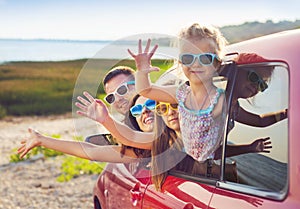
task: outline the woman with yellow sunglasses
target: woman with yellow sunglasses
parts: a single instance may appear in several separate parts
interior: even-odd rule
[[[161,102],[160,103],[156,105],[155,109],[157,114],[161,116],[163,115],[167,115],[170,108],[171,109],[177,111],[178,109],[178,104],[173,104]]]

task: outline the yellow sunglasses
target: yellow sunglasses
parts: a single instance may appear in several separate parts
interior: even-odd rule
[[[178,109],[178,104],[162,103],[160,103],[156,105],[155,110],[157,114],[161,116],[169,114],[168,113],[170,107],[173,110],[177,111]]]

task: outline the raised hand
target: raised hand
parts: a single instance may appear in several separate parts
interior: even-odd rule
[[[41,144],[41,139],[40,139],[43,135],[38,132],[37,131],[30,128],[28,130],[30,134],[29,138],[25,139],[21,141],[21,145],[18,149],[18,154],[20,154],[20,158],[22,159],[29,151],[35,147],[40,146]]]
[[[154,71],[159,71],[159,68],[157,67],[153,67],[151,64],[151,59],[155,52],[158,47],[157,43],[149,53],[149,51],[151,43],[151,39],[148,39],[146,46],[143,53],[142,47],[142,43],[141,38],[138,43],[138,54],[134,54],[129,48],[128,50],[129,54],[135,59],[136,66],[138,71],[143,71],[146,73],[148,73]]]
[[[83,95],[88,99],[82,98],[84,97],[78,96],[77,99],[81,102],[76,102],[75,105],[79,108],[82,110],[77,111],[77,114],[87,117],[98,122],[103,123],[107,117],[108,115],[108,110],[105,104],[100,100],[94,98],[87,92],[83,92]]]
[[[253,142],[250,146],[251,146],[251,151],[254,152],[261,152],[270,153],[270,149],[272,148],[271,144],[270,137],[265,137],[267,138],[258,139]]]

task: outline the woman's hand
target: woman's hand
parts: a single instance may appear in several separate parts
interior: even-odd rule
[[[144,52],[142,52],[142,43],[141,38],[138,43],[138,54],[134,54],[129,48],[128,50],[129,54],[135,59],[136,66],[138,71],[142,71],[146,73],[149,73],[153,71],[159,71],[159,68],[157,67],[153,67],[151,64],[151,59],[155,52],[158,47],[157,43],[149,53],[149,51],[151,43],[151,39],[148,39],[147,44],[144,50]]]
[[[261,152],[270,153],[270,149],[272,148],[271,144],[270,137],[265,137],[267,138],[258,139],[251,143],[250,147],[251,151],[251,152],[258,153],[256,152]]]
[[[25,139],[21,141],[21,145],[18,149],[18,154],[20,154],[20,158],[22,159],[29,151],[35,147],[40,146],[41,144],[41,138],[44,136],[38,132],[37,131],[30,128],[28,130],[30,134],[29,138]]]
[[[80,107],[81,111],[77,111],[77,114],[87,117],[100,123],[103,123],[106,119],[108,115],[108,110],[105,104],[100,100],[94,98],[87,92],[83,92],[83,95],[88,99],[82,98],[84,97],[78,96],[77,99],[81,102],[76,102],[75,104],[79,109]]]

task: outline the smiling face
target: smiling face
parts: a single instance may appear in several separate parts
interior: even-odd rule
[[[143,132],[152,132],[154,127],[154,112],[150,110],[149,110],[145,107],[143,107],[142,114],[136,117],[136,120],[140,128]],[[136,100],[135,105],[139,104],[143,105],[147,99],[147,98],[141,96]]]
[[[171,108],[168,108],[167,114],[162,116],[161,116],[164,122],[168,127],[172,129],[177,133],[181,132],[180,131],[180,128],[178,114],[178,110],[175,110]]]
[[[181,63],[183,71],[185,75],[189,80],[190,82],[194,82],[199,83],[199,82],[204,83],[208,81],[211,82],[211,80],[216,71],[216,67],[218,66],[218,62],[215,58],[214,61],[211,65],[203,65],[199,63],[199,59],[197,58],[196,58],[193,64],[189,66],[187,66]],[[201,40],[194,39],[191,39],[187,40],[182,40],[182,42],[180,48],[180,54],[197,54],[210,53],[215,54],[215,45],[212,40],[206,39],[199,39]]]
[[[115,98],[115,101],[111,105],[116,111],[124,115],[129,109],[130,104],[130,100],[135,92],[135,90],[134,85],[128,85],[128,90],[129,90],[125,95],[121,96],[117,94],[114,94]],[[105,85],[105,91],[107,95],[113,92],[121,85],[131,80],[131,77],[127,75],[123,74],[120,74],[110,79]]]
[[[258,67],[254,69],[252,68],[244,68],[240,69],[238,74],[237,77],[237,84],[235,87],[235,94],[234,94],[236,98],[243,98],[245,99],[250,98],[254,96],[259,93],[260,89],[259,82],[263,82],[267,83],[270,78],[273,69],[266,67]],[[252,82],[254,81],[249,80],[249,73],[253,72],[252,73],[254,72],[260,81]]]

